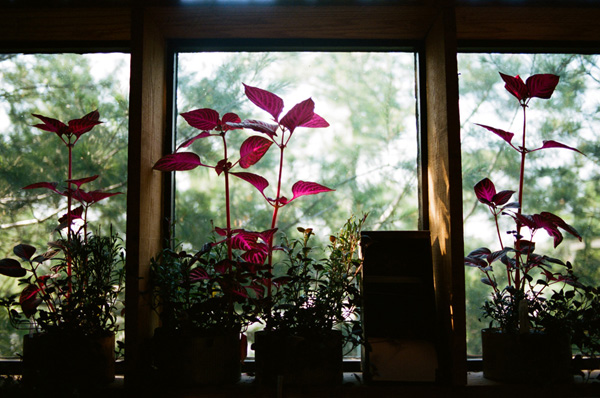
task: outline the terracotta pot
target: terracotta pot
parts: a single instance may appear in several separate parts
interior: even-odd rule
[[[553,334],[533,331],[527,334],[511,333],[505,333],[498,329],[483,329],[482,334],[483,368],[484,378],[511,383],[567,383],[573,381],[571,340],[567,334]]]
[[[115,380],[115,334],[99,336],[87,336],[53,333],[40,333],[31,335],[25,335],[23,345],[23,378],[26,383],[41,385],[46,383],[70,385],[77,387],[93,387],[106,385]]]
[[[152,346],[153,360],[158,382],[178,386],[228,384],[232,384],[239,381],[241,377],[241,343],[239,330],[226,332],[195,331],[189,330],[184,331],[161,328],[157,328],[152,339]]]
[[[255,353],[256,379],[259,384],[270,385],[275,385],[279,383],[289,386],[339,385],[342,381],[343,373],[343,357],[342,334],[337,330],[333,330],[309,336],[292,335],[275,331],[264,331],[256,332],[254,347]]]

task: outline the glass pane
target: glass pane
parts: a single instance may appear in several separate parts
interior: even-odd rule
[[[474,123],[479,123],[515,133],[515,146],[522,135],[523,118],[516,99],[506,90],[498,72],[513,76],[521,75],[524,81],[532,74],[548,73],[560,76],[560,81],[552,97],[548,100],[533,98],[527,109],[527,146],[531,149],[541,147],[544,140],[553,140],[581,150],[588,156],[582,156],[570,150],[553,148],[533,153],[527,157],[523,209],[525,214],[548,211],[561,217],[583,236],[583,243],[566,233],[564,242],[554,250],[552,240],[543,232],[536,234],[536,251],[573,263],[575,272],[587,284],[599,278],[600,252],[600,199],[600,173],[598,132],[600,128],[599,108],[600,104],[600,73],[597,55],[559,54],[459,54],[462,153],[465,253],[482,246],[498,249],[495,227],[486,206],[478,202],[473,191],[474,184],[488,176],[499,190],[518,190],[519,161],[517,152],[513,150],[498,136]],[[484,300],[492,289],[481,282],[481,272],[474,268],[466,268],[467,343],[469,355],[481,355],[480,330],[489,325],[489,320],[480,320]],[[501,225],[511,226],[506,216]]]
[[[184,113],[200,108],[214,108],[221,116],[234,111],[242,120],[253,119],[269,122],[272,117],[249,101],[245,95],[242,83],[270,91],[283,99],[285,106],[281,116],[298,103],[311,97],[315,104],[315,112],[330,123],[328,128],[297,128],[286,148],[282,179],[283,195],[292,199],[291,186],[299,180],[319,183],[336,191],[301,197],[282,208],[278,215],[278,229],[292,239],[301,238],[295,227],[312,228],[324,248],[331,233],[336,233],[352,214],[360,217],[365,212],[370,212],[365,230],[397,230],[418,228],[417,137],[414,53],[325,52],[224,52],[220,53],[180,53],[178,62],[177,113]],[[199,167],[191,171],[176,173],[175,235],[185,248],[200,248],[210,237],[212,226],[226,227],[223,182],[213,168]],[[271,228],[272,209],[257,190],[247,182],[235,179],[231,181],[233,227],[262,231]],[[261,160],[246,171],[264,176],[270,183],[265,192],[266,197],[275,197],[279,155],[277,148],[272,148]],[[223,156],[222,142],[211,138],[196,140],[191,148],[204,164],[215,165]],[[236,151],[244,139],[256,134],[249,130],[228,131],[228,151]],[[199,134],[198,130],[189,126],[182,117],[177,117],[177,144]]]
[[[40,253],[46,250],[48,241],[57,239],[53,230],[57,225],[58,216],[64,214],[67,206],[65,198],[42,189],[22,190],[25,186],[39,182],[63,181],[67,179],[68,160],[67,151],[57,134],[32,127],[42,122],[31,114],[41,115],[67,122],[97,110],[103,123],[95,127],[91,133],[83,135],[73,148],[73,179],[97,175],[101,176],[81,189],[124,193],[105,200],[89,209],[88,220],[94,232],[100,227],[104,234],[111,228],[125,239],[126,210],[129,77],[129,54],[0,54],[0,224],[1,258],[14,257],[13,247],[20,243],[26,243],[37,247]],[[21,335],[29,331],[16,331],[9,323],[6,311],[2,308],[0,312],[0,356],[12,356],[21,351]],[[0,298],[22,291],[16,279],[1,276],[0,281]]]

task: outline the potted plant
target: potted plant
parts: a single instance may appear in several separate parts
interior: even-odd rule
[[[314,234],[311,228],[298,228],[303,238],[290,240],[284,237],[280,246],[285,255],[280,264],[285,273],[272,279],[275,290],[263,316],[265,320],[265,329],[255,333],[255,351],[256,375],[258,383],[270,385],[279,384],[293,386],[338,385],[342,382],[343,366],[343,348],[351,349],[361,342],[361,330],[358,315],[361,301],[359,282],[362,260],[358,254],[362,227],[367,215],[360,219],[351,217],[336,235],[331,236],[327,254],[321,252],[315,247],[311,246],[310,239]]]
[[[3,300],[3,304],[8,308],[12,325],[16,327],[27,327],[31,332],[24,337],[23,360],[25,381],[41,385],[55,380],[57,369],[70,375],[68,380],[61,380],[62,384],[78,387],[92,387],[109,383],[114,379],[115,343],[115,333],[118,328],[116,311],[121,294],[124,275],[124,252],[120,238],[112,230],[104,236],[99,229],[93,234],[88,224],[88,211],[93,204],[119,193],[110,193],[97,190],[85,191],[81,186],[96,180],[98,175],[73,180],[72,171],[72,149],[81,136],[100,123],[98,111],[94,111],[79,119],[71,120],[66,124],[58,120],[39,115],[33,115],[44,123],[34,126],[46,131],[56,133],[68,150],[67,178],[64,184],[56,182],[42,182],[29,185],[23,189],[45,188],[67,198],[67,212],[59,218],[56,230],[58,238],[49,243],[49,250],[39,253],[33,245],[19,243],[12,252],[20,259],[8,258],[0,260],[0,274],[20,279],[23,289],[19,296]]]
[[[347,272],[356,265],[354,256],[357,246],[357,235],[352,235],[353,240],[341,242],[350,238],[350,228],[359,228],[363,224],[354,220],[347,225],[343,236],[333,243],[331,257],[321,260],[309,260],[308,238],[313,234],[303,228],[304,240],[274,244],[280,209],[300,197],[333,190],[317,183],[306,181],[298,181],[291,186],[292,197],[288,200],[282,188],[285,152],[291,138],[298,127],[322,128],[328,126],[327,122],[314,112],[314,101],[308,99],[294,106],[281,118],[284,102],[280,97],[266,90],[244,85],[246,97],[254,104],[271,115],[272,122],[249,120],[242,121],[235,113],[227,113],[221,117],[218,112],[206,108],[194,110],[182,114],[187,123],[202,132],[180,144],[174,153],[164,156],[154,165],[155,169],[167,172],[189,170],[200,166],[213,168],[224,180],[224,199],[225,227],[214,227],[217,239],[195,254],[190,254],[167,250],[167,259],[176,260],[171,267],[165,262],[159,266],[177,269],[181,259],[185,259],[184,268],[192,273],[195,265],[201,266],[205,281],[218,289],[219,295],[230,298],[224,301],[235,302],[238,306],[229,306],[232,315],[254,314],[252,309],[261,311],[261,321],[266,323],[268,328],[274,330],[277,323],[281,325],[286,322],[275,318],[283,316],[296,316],[291,313],[284,315],[283,309],[300,303],[299,291],[315,296],[319,290],[320,310],[324,309],[326,301],[331,305],[332,295],[340,294],[347,298],[355,295],[354,274],[342,281],[342,268]],[[272,209],[271,224],[264,230],[259,232],[233,227],[232,214],[230,207],[230,176],[246,181],[257,189]],[[272,146],[279,149],[274,196],[268,196],[266,192],[270,182],[260,175],[245,171],[235,171],[236,166],[246,170],[261,160]],[[197,140],[210,137],[220,138],[223,143],[223,158],[214,165],[204,164],[198,155],[186,149]],[[231,130],[247,129],[260,133],[246,138],[241,145],[237,159],[230,155],[227,139]],[[319,322],[327,325],[318,330],[330,329],[343,309],[337,307],[328,311],[336,313]],[[174,289],[179,289],[189,282],[189,277],[182,277],[177,270],[170,280],[175,284]],[[340,284],[344,286],[324,295],[326,285]],[[351,259],[345,258],[344,262],[337,257],[343,248],[349,251]],[[218,281],[224,274],[234,282],[224,284]],[[261,349],[264,344],[256,344],[257,364]],[[277,253],[286,253],[282,256],[288,259],[279,263]],[[342,357],[336,355],[340,366]],[[298,256],[305,256],[303,261],[298,260]],[[302,317],[309,318],[308,311]],[[239,287],[229,291],[230,286]],[[213,266],[224,263],[228,266]],[[283,275],[277,275],[281,268]],[[352,244],[352,249],[344,247]],[[341,301],[345,305],[354,305]]]
[[[492,132],[501,138],[520,155],[519,187],[517,191],[505,190],[498,192],[492,181],[486,178],[477,183],[474,188],[477,199],[488,207],[493,218],[499,246],[495,251],[485,247],[474,250],[465,257],[465,265],[478,268],[483,274],[482,282],[490,286],[493,292],[483,305],[484,316],[491,319],[490,328],[482,331],[484,377],[511,382],[535,382],[539,381],[558,382],[572,380],[570,329],[574,325],[572,312],[577,310],[577,301],[573,299],[580,285],[570,263],[538,252],[534,238],[537,232],[546,231],[552,239],[555,249],[563,240],[563,231],[581,240],[579,233],[561,218],[549,212],[529,213],[524,208],[526,157],[533,152],[554,148],[560,148],[580,152],[576,149],[552,140],[546,141],[538,148],[532,149],[526,143],[526,111],[532,98],[549,99],[559,81],[559,77],[551,74],[539,74],[529,77],[524,83],[519,76],[511,76],[500,73],[506,88],[518,101],[523,113],[523,130],[520,144],[513,143],[513,133],[485,125],[479,125]],[[507,217],[511,223],[507,230],[508,242],[502,235],[501,216]],[[509,201],[516,191],[519,195],[516,202]]]

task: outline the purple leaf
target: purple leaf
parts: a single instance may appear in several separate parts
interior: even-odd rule
[[[240,148],[240,166],[243,168],[247,168],[253,165],[259,161],[266,153],[273,143],[272,141],[263,137],[259,136],[251,136],[243,142]]]
[[[505,190],[500,192],[493,196],[492,200],[495,205],[500,206],[501,206],[507,203],[516,191],[509,190]]]
[[[281,124],[287,128],[292,134],[295,128],[309,122],[313,119],[314,113],[314,103],[311,98],[297,104],[281,119]]]
[[[481,277],[481,282],[482,282],[487,285],[494,287],[496,286],[496,283],[488,278],[489,277],[483,277],[482,279]]]
[[[529,151],[531,152],[538,151],[538,150],[550,148],[560,148],[572,150],[577,152],[585,156],[582,152],[577,149],[558,142],[556,141],[550,140],[546,140],[548,141],[543,141],[543,143],[542,147]]]
[[[300,127],[317,128],[324,128],[329,126],[329,123],[324,119],[320,116],[314,113],[312,119],[307,122],[300,125]]]
[[[242,128],[233,126],[233,124],[241,122],[241,120],[237,114],[233,113],[226,113],[223,117],[220,125],[222,130],[223,131],[227,131]]]
[[[263,250],[253,249],[248,251],[247,251],[241,256],[244,261],[254,264],[263,264],[268,256]]]
[[[488,266],[487,261],[482,258],[474,256],[473,257],[469,256],[468,256],[464,258],[464,264],[471,267],[484,268]]]
[[[17,260],[9,258],[4,259],[0,260],[0,274],[11,277],[22,277],[26,275],[26,271]]]
[[[177,149],[178,150],[180,149],[189,147],[192,143],[199,139],[207,137],[212,136],[208,131],[204,131],[202,132],[196,136],[189,139],[183,142]]]
[[[186,121],[189,125],[200,130],[212,130],[218,125],[219,121],[219,113],[214,110],[207,108],[198,109],[180,114]]]
[[[240,123],[228,123],[231,127],[236,128],[248,128],[255,131],[266,134],[272,138],[278,134],[276,134],[278,125],[266,123],[261,121],[253,120],[246,120]]]
[[[85,183],[91,182],[95,180],[99,177],[99,175],[95,175],[95,176],[88,177],[77,179],[68,180],[65,182],[74,184],[78,188]]]
[[[35,314],[37,307],[41,304],[42,300],[36,296],[40,290],[36,285],[30,284],[21,292],[19,299],[20,304],[24,314],[28,318]]]
[[[250,183],[264,195],[264,190],[268,187],[269,183],[265,178],[260,176],[253,173],[241,172],[234,173],[229,173]]]
[[[283,205],[287,204],[296,199],[302,196],[318,194],[324,192],[335,191],[334,190],[314,182],[298,181],[292,187],[292,191],[293,195],[292,199],[288,201],[284,198],[281,199]]]
[[[482,203],[493,206],[493,199],[496,194],[496,190],[494,185],[492,181],[485,177],[484,179],[477,183],[474,188],[474,191],[478,200]]]
[[[190,272],[189,276],[190,282],[198,282],[198,281],[210,279],[210,278],[207,272],[204,268],[198,266]]]
[[[102,123],[99,119],[99,115],[98,111],[93,111],[80,119],[76,119],[68,121],[68,128],[69,132],[73,134],[77,137],[79,137],[85,133],[89,132],[95,126]]]
[[[195,168],[199,166],[204,166],[209,167],[201,162],[199,157],[197,154],[190,152],[179,152],[167,155],[157,161],[153,168],[157,170],[164,171],[181,171],[190,170]]]
[[[483,247],[482,247],[475,250],[474,250],[468,254],[468,257],[487,257],[491,252],[491,250],[487,248]]]
[[[549,99],[552,95],[559,81],[559,76],[551,74],[538,74],[530,76],[526,81],[526,85],[528,90],[529,97],[535,97],[545,99]]]
[[[68,126],[62,122],[56,119],[36,114],[33,114],[33,116],[41,120],[44,123],[35,125],[33,126],[42,130],[55,133],[60,136],[68,132]]]
[[[23,189],[28,189],[45,188],[49,189],[53,191],[62,195],[63,193],[57,190],[58,183],[56,182],[40,182],[38,183],[34,183],[22,188]]]
[[[16,246],[15,246],[13,250],[13,253],[18,257],[26,261],[29,261],[36,251],[36,247],[26,244],[20,244]]]
[[[245,88],[245,93],[248,99],[260,108],[272,115],[274,120],[277,121],[284,107],[284,103],[282,99],[276,95],[268,91],[259,88],[253,87],[243,84]]]
[[[74,192],[73,197],[77,200],[83,203],[87,204],[91,204],[96,203],[106,198],[121,194],[121,192],[103,192],[98,190],[87,192],[80,190]]]
[[[514,135],[514,133],[508,132],[503,130],[488,126],[480,124],[476,124],[478,125],[489,130],[490,131],[494,133],[500,137],[512,146],[511,142]]]
[[[575,228],[566,223],[563,219],[551,213],[547,212],[542,212],[540,215],[553,224],[558,227],[561,228],[573,236],[579,239],[579,241],[583,241],[581,235],[577,232]]]

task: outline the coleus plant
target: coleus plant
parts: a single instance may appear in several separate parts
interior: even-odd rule
[[[45,307],[42,316],[47,326],[57,326],[67,318],[63,314],[59,314],[61,305],[68,303],[73,293],[73,278],[80,277],[73,274],[73,261],[76,260],[75,268],[79,270],[82,260],[81,255],[85,252],[95,253],[95,260],[99,260],[101,250],[97,250],[99,245],[110,251],[119,246],[112,233],[108,241],[92,236],[88,232],[88,210],[94,204],[109,197],[120,194],[120,192],[106,192],[99,190],[85,191],[82,186],[98,179],[98,175],[75,179],[72,174],[73,166],[73,148],[82,136],[101,123],[98,111],[94,111],[78,119],[74,119],[64,123],[56,119],[40,115],[34,114],[42,123],[33,126],[47,132],[55,133],[67,149],[67,162],[66,179],[64,183],[56,182],[38,182],[22,188],[27,190],[39,188],[47,189],[67,199],[67,209],[65,214],[60,216],[55,230],[65,237],[49,243],[49,250],[41,254],[36,254],[37,250],[34,246],[25,243],[17,245],[12,252],[22,261],[11,258],[0,259],[0,274],[11,277],[20,278],[25,287],[19,297],[19,303],[25,318],[30,318],[36,314],[40,305],[44,303]],[[91,238],[95,239],[89,247],[84,247]],[[19,315],[13,311],[13,317]],[[45,266],[49,261],[52,266]],[[80,206],[74,207],[77,201]],[[81,270],[84,274],[89,271]],[[57,255],[62,252],[62,256]],[[68,304],[73,307],[73,303]]]
[[[514,133],[486,125],[478,125],[497,135],[520,155],[519,182],[518,191],[510,190],[497,191],[495,185],[489,178],[485,178],[475,185],[474,189],[477,200],[487,206],[494,220],[499,249],[494,250],[484,247],[474,250],[465,257],[465,265],[478,268],[483,274],[482,281],[493,289],[492,299],[487,301],[483,307],[485,315],[495,321],[503,330],[527,332],[531,327],[540,326],[535,323],[541,309],[549,307],[544,302],[550,286],[557,284],[563,288],[566,284],[575,285],[577,282],[570,263],[559,259],[536,253],[535,233],[543,230],[551,237],[555,248],[563,241],[563,231],[580,240],[582,239],[578,232],[558,216],[549,212],[528,213],[523,210],[526,163],[527,155],[534,152],[554,148],[565,149],[582,153],[577,149],[553,140],[544,141],[541,146],[531,149],[526,143],[527,124],[526,111],[532,98],[550,99],[559,81],[559,77],[552,74],[538,74],[530,76],[525,82],[518,76],[511,76],[500,73],[507,91],[517,99],[522,110],[523,118],[521,143],[513,143]],[[505,244],[502,237],[500,222],[500,216],[510,217],[515,225],[507,233],[513,244]],[[499,286],[500,279],[495,272],[495,267],[501,268],[506,280],[506,287]],[[514,192],[518,192],[516,203],[510,201]],[[559,272],[554,269],[560,267]]]
[[[238,115],[231,113],[224,114],[221,118],[217,111],[206,108],[198,109],[182,114],[187,123],[202,132],[180,144],[174,153],[164,156],[154,165],[155,169],[166,172],[190,170],[200,166],[214,169],[216,173],[224,178],[224,193],[226,221],[225,227],[216,227],[215,232],[223,238],[214,244],[227,244],[228,260],[232,260],[233,249],[242,251],[241,258],[248,263],[257,264],[267,263],[267,278],[263,281],[267,288],[267,296],[271,296],[271,281],[272,257],[279,210],[298,198],[333,190],[316,182],[298,181],[291,186],[291,200],[283,194],[284,153],[296,129],[300,127],[321,128],[330,126],[324,119],[314,112],[315,104],[310,98],[297,104],[281,117],[285,102],[278,96],[266,90],[244,84],[245,94],[250,101],[272,117],[272,121],[247,120],[241,121]],[[263,231],[250,231],[232,227],[232,214],[230,202],[230,176],[246,181],[256,188],[272,208],[271,224]],[[279,149],[279,157],[275,195],[269,197],[266,192],[270,184],[266,178],[257,174],[245,171],[235,171],[236,166],[244,170],[249,168],[261,160],[273,145]],[[202,162],[200,156],[187,150],[196,140],[219,136],[223,144],[223,158],[213,165],[208,165]],[[232,130],[248,129],[260,134],[251,136],[244,140],[239,149],[237,159],[231,158],[226,139]]]

